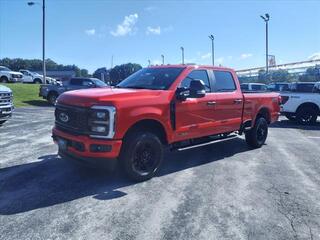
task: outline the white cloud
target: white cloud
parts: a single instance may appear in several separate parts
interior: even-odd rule
[[[222,57],[218,57],[220,58],[215,59],[215,63],[222,64],[224,62],[224,58]]]
[[[138,20],[138,14],[136,13],[125,17],[122,23],[118,25],[117,24],[117,29],[114,31],[109,32],[112,33],[110,34],[116,37],[121,36],[125,36],[133,32],[134,27]]]
[[[85,33],[90,36],[95,35],[96,31],[95,29],[88,29],[84,31],[86,32]]]
[[[242,59],[246,59],[251,57],[254,55],[250,53],[244,53],[242,54],[241,54],[240,58]]]
[[[207,53],[203,55],[201,55],[201,59],[207,59],[211,58],[212,54],[210,53],[211,52]]]
[[[159,35],[161,34],[161,30],[160,26],[156,27],[154,27],[148,26],[146,32],[147,35],[153,34],[155,35]]]
[[[320,52],[317,52],[308,57],[309,60],[315,60],[320,59]]]
[[[172,25],[168,26],[163,28],[163,32],[170,32],[174,30],[174,29]]]

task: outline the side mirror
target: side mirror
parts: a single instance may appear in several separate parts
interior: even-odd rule
[[[190,83],[190,87],[188,88],[183,87],[177,89],[176,94],[177,99],[183,101],[187,99],[188,98],[201,98],[205,96],[205,87],[202,80],[192,80]]]
[[[205,86],[202,80],[192,80],[190,83],[190,96],[188,97],[193,98],[200,98],[204,97],[206,92],[205,90]]]

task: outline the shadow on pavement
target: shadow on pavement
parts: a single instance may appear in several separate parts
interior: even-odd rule
[[[280,120],[282,121],[278,121],[270,125],[270,128],[290,128],[304,130],[320,130],[320,123],[318,120],[316,124],[312,125],[302,125],[294,121],[288,120]]]
[[[108,200],[122,197],[128,195],[119,188],[136,184],[127,180],[123,173],[119,170],[112,174],[107,174],[100,170],[82,167],[76,164],[67,161],[55,155],[47,155],[39,158],[39,161],[0,169],[0,215],[8,215],[20,213],[51,206],[90,196],[96,199],[103,200]],[[243,139],[233,139],[225,143],[222,142],[215,144],[189,150],[182,152],[165,153],[165,160],[159,173],[158,177],[186,169],[198,166],[227,158],[238,153],[250,150]]]
[[[48,102],[45,100],[32,100],[28,101],[24,101],[22,102],[32,106],[45,107],[53,107],[53,105],[52,105]]]

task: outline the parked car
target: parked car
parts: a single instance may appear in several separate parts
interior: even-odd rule
[[[267,90],[269,91],[280,92],[285,91],[289,91],[290,87],[290,83],[281,82],[277,83],[277,82],[275,83],[271,83],[267,85]]]
[[[246,91],[265,91],[267,90],[267,86],[266,84],[258,83],[242,83],[241,86],[241,90]]]
[[[291,83],[289,87],[289,90],[293,92],[309,93],[313,92],[314,86],[315,86],[315,82],[294,82],[296,83]]]
[[[301,124],[313,124],[317,122],[317,118],[320,114],[320,82],[312,83],[312,89],[310,90],[310,84],[296,84],[294,89],[299,89],[299,91],[294,91],[281,93],[282,100],[281,113],[287,117],[290,120],[296,121]]]
[[[6,83],[13,82],[21,82],[22,80],[23,75],[19,72],[17,72],[13,71],[6,67],[2,66],[0,66],[0,82]]]
[[[68,81],[64,81],[63,83],[56,82],[58,83],[52,84],[40,85],[39,94],[39,96],[44,98],[48,100],[51,104],[55,104],[58,97],[58,96],[64,92],[73,90],[91,88],[96,88],[107,87],[108,85],[104,82],[98,79],[94,78],[72,78]]]
[[[13,109],[14,109],[13,101],[13,97],[12,90],[6,86],[0,85],[0,125],[1,125],[5,122],[11,117]]]
[[[268,125],[278,119],[281,99],[278,93],[268,92],[260,93],[256,92],[248,93],[242,93],[236,73],[233,69],[209,66],[181,65],[161,65],[142,69],[127,78],[113,88],[91,89],[65,92],[58,98],[55,111],[55,124],[52,134],[54,141],[59,145],[59,152],[61,156],[91,163],[101,162],[113,169],[119,160],[129,177],[136,181],[142,181],[152,178],[158,170],[162,161],[164,146],[168,146],[173,150],[184,150],[191,147],[199,146],[217,141],[226,141],[245,133],[247,143],[254,148],[259,148],[265,143],[268,132]]]
[[[43,80],[43,75],[38,74],[38,73],[27,70],[22,69],[18,71],[23,74],[22,82],[25,83],[34,83],[39,84],[44,83]],[[46,83],[49,84],[54,83],[56,80],[54,78],[48,77],[46,75]]]

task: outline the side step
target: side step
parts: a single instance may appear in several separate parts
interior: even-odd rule
[[[170,150],[174,151],[174,150],[178,151],[182,151],[190,149],[204,146],[220,142],[222,142],[230,140],[237,138],[238,138],[238,135],[233,135],[235,134],[224,137],[212,140],[210,140],[196,144],[191,144],[186,146],[173,148]]]

